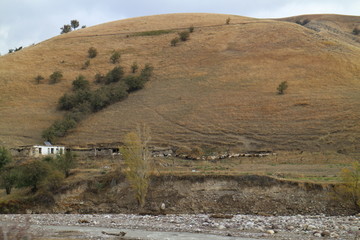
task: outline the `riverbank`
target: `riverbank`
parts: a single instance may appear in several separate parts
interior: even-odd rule
[[[294,216],[267,216],[245,215],[215,215],[201,214],[191,215],[187,214],[175,215],[171,214],[155,216],[145,215],[123,214],[27,214],[23,215],[0,215],[0,221],[3,229],[8,229],[20,231],[25,229],[35,237],[41,237],[40,239],[117,239],[121,238],[112,234],[126,233],[122,239],[201,239],[243,239],[291,239],[295,240],[306,239],[360,239],[360,216],[327,216],[323,215],[311,216],[298,215]],[[196,234],[183,234],[179,233],[192,233]]]

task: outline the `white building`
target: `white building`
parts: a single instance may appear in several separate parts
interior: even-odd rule
[[[28,155],[36,157],[50,155],[60,155],[65,153],[65,147],[63,146],[44,145],[35,145],[31,147],[30,154]]]

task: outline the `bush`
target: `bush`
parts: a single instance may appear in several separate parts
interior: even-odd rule
[[[284,82],[281,82],[277,88],[278,94],[284,94],[285,92],[285,91],[288,87],[287,81],[282,81]]]
[[[141,71],[140,77],[145,81],[145,82],[149,80],[152,75],[153,71],[153,67],[149,64],[146,64],[144,68]]]
[[[50,84],[54,84],[59,82],[63,77],[63,73],[62,75],[61,71],[57,71],[53,72],[50,76]]]
[[[143,88],[146,81],[142,78],[137,76],[128,76],[124,78],[124,82],[126,83],[129,88],[128,91],[130,92],[138,90]]]
[[[12,157],[10,151],[6,148],[4,146],[0,146],[0,171],[3,168],[12,161]]]
[[[71,25],[67,24],[60,28],[62,30],[61,33],[62,34],[66,33],[71,32]]]
[[[359,27],[355,27],[353,30],[353,34],[355,35],[359,35],[360,33],[360,28]]]
[[[189,32],[192,33],[194,32],[194,26],[190,26],[189,28]]]
[[[95,75],[94,79],[95,78],[94,82],[95,80],[95,83],[99,84],[101,83],[105,83],[106,81],[106,77],[103,75],[99,73],[95,74]]]
[[[117,66],[112,69],[112,70],[108,72],[106,76],[106,80],[105,83],[108,84],[115,82],[117,82],[121,80],[124,75],[124,71],[122,67],[121,66]]]
[[[89,81],[87,81],[83,75],[79,75],[72,83],[73,89],[74,91],[83,90],[89,90],[90,86]]]
[[[136,72],[138,69],[139,68],[137,63],[135,62],[133,62],[132,66],[131,64],[131,69],[132,73],[136,73]]]
[[[187,41],[189,39],[190,35],[191,34],[187,31],[183,31],[183,32],[178,33],[181,41]]]
[[[88,50],[88,57],[91,58],[95,58],[96,57],[98,53],[96,48],[92,47],[91,46]]]
[[[90,60],[86,60],[83,65],[82,68],[83,69],[87,69],[90,65]]]
[[[35,161],[31,162],[21,166],[20,171],[18,182],[18,186],[21,187],[31,187],[31,191],[34,193],[38,190],[39,186],[46,178],[50,173],[51,171],[50,165],[45,162],[38,160]]]
[[[0,173],[0,183],[1,187],[5,189],[7,195],[10,194],[12,189],[15,185],[17,180],[18,172],[16,168],[12,166],[8,167],[7,165],[5,168],[4,167]]]
[[[40,75],[39,75],[34,78],[36,83],[39,84],[44,80],[44,77]]]
[[[111,56],[110,59],[111,63],[115,64],[120,62],[120,59],[121,55],[119,51],[114,51]]]
[[[231,18],[230,17],[226,19],[226,24],[229,25],[231,20]]]
[[[65,154],[57,156],[55,160],[55,165],[56,169],[57,169],[63,173],[66,178],[70,176],[70,170],[74,168],[76,165],[76,156],[70,151],[66,151]]]
[[[176,37],[172,39],[170,43],[171,43],[171,46],[176,46],[180,40],[178,37]]]
[[[310,20],[309,19],[299,20],[301,19],[297,20],[296,20],[295,24],[296,23],[303,26],[310,22]]]

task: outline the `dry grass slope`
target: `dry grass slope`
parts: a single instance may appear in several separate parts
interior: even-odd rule
[[[234,148],[242,150],[267,149],[282,150],[345,150],[349,152],[359,152],[360,144],[360,37],[351,34],[353,27],[360,23],[360,17],[332,15],[310,15],[278,20],[265,20],[217,14],[171,14],[121,20],[79,30],[53,38],[15,53],[0,57],[0,144],[11,146],[41,142],[41,131],[64,114],[56,110],[57,99],[65,92],[70,90],[72,82],[80,72],[91,81],[96,73],[105,73],[114,66],[108,62],[112,50],[121,50],[121,64],[129,73],[131,64],[135,61],[142,65],[150,62],[155,68],[154,76],[144,89],[133,94],[126,100],[111,106],[85,120],[80,126],[60,142],[75,145],[120,142],[125,133],[132,130],[140,123],[145,123],[152,129],[153,145],[197,145],[210,148]],[[39,73],[47,78],[55,69],[63,72],[64,80],[56,85],[34,84],[34,79]],[[192,25],[196,28],[189,41],[182,43],[175,47],[169,45],[179,30],[186,29]],[[80,70],[87,57],[88,47],[96,47],[100,55],[93,59],[89,68]],[[281,81],[288,81],[289,87],[285,95],[276,95],[276,88]],[[174,30],[160,35],[146,36],[138,33],[157,30]],[[293,23],[299,18],[310,18],[310,23],[305,26]],[[229,16],[232,20],[228,26],[224,23]]]

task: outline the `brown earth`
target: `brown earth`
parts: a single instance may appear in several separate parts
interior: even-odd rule
[[[87,181],[76,185],[57,196],[55,205],[46,206],[39,204],[30,208],[33,212],[40,213],[130,213],[162,214],[166,213],[171,214],[190,213],[225,214],[285,215],[305,214],[310,215],[323,214],[332,215],[353,214],[357,212],[350,205],[336,200],[332,192],[333,184],[319,184],[303,183],[281,180],[265,176],[252,175],[238,176],[202,176],[196,175],[176,176],[165,175],[152,177],[144,208],[139,209],[134,198],[133,192],[125,178],[121,176],[114,178],[99,178],[93,181]],[[165,211],[160,210],[161,203],[165,203]]]
[[[71,83],[79,74],[84,74],[90,81],[97,72],[104,74],[115,66],[108,61],[112,51],[116,48],[122,52],[121,63],[130,73],[130,65],[135,61],[142,65],[150,62],[155,68],[154,76],[144,89],[133,94],[126,100],[111,106],[83,121],[78,128],[59,142],[68,145],[81,145],[120,142],[125,133],[134,129],[138,123],[145,122],[152,130],[153,144],[174,146],[187,145],[197,145],[205,148],[231,148],[243,150],[262,149],[320,151],[337,151],[358,152],[360,140],[360,96],[359,92],[360,50],[359,36],[351,34],[353,28],[359,24],[360,16],[312,15],[278,20],[267,20],[217,14],[170,14],[121,20],[79,30],[58,36],[15,53],[0,57],[0,144],[10,146],[39,143],[41,132],[62,115],[56,108],[58,98],[66,92],[70,91]],[[54,70],[62,70],[65,80],[54,85],[34,83],[34,79],[39,73],[47,78]],[[192,26],[196,27],[189,40],[173,48],[169,45],[178,32]],[[96,47],[99,53],[87,70],[80,70],[87,58],[88,47]],[[276,88],[281,81],[288,81],[290,87],[284,96],[276,95]],[[143,36],[144,31],[173,30],[169,33],[155,36]],[[311,22],[304,26],[293,23],[299,18],[308,18]],[[232,20],[228,26],[224,23],[229,16]]]

